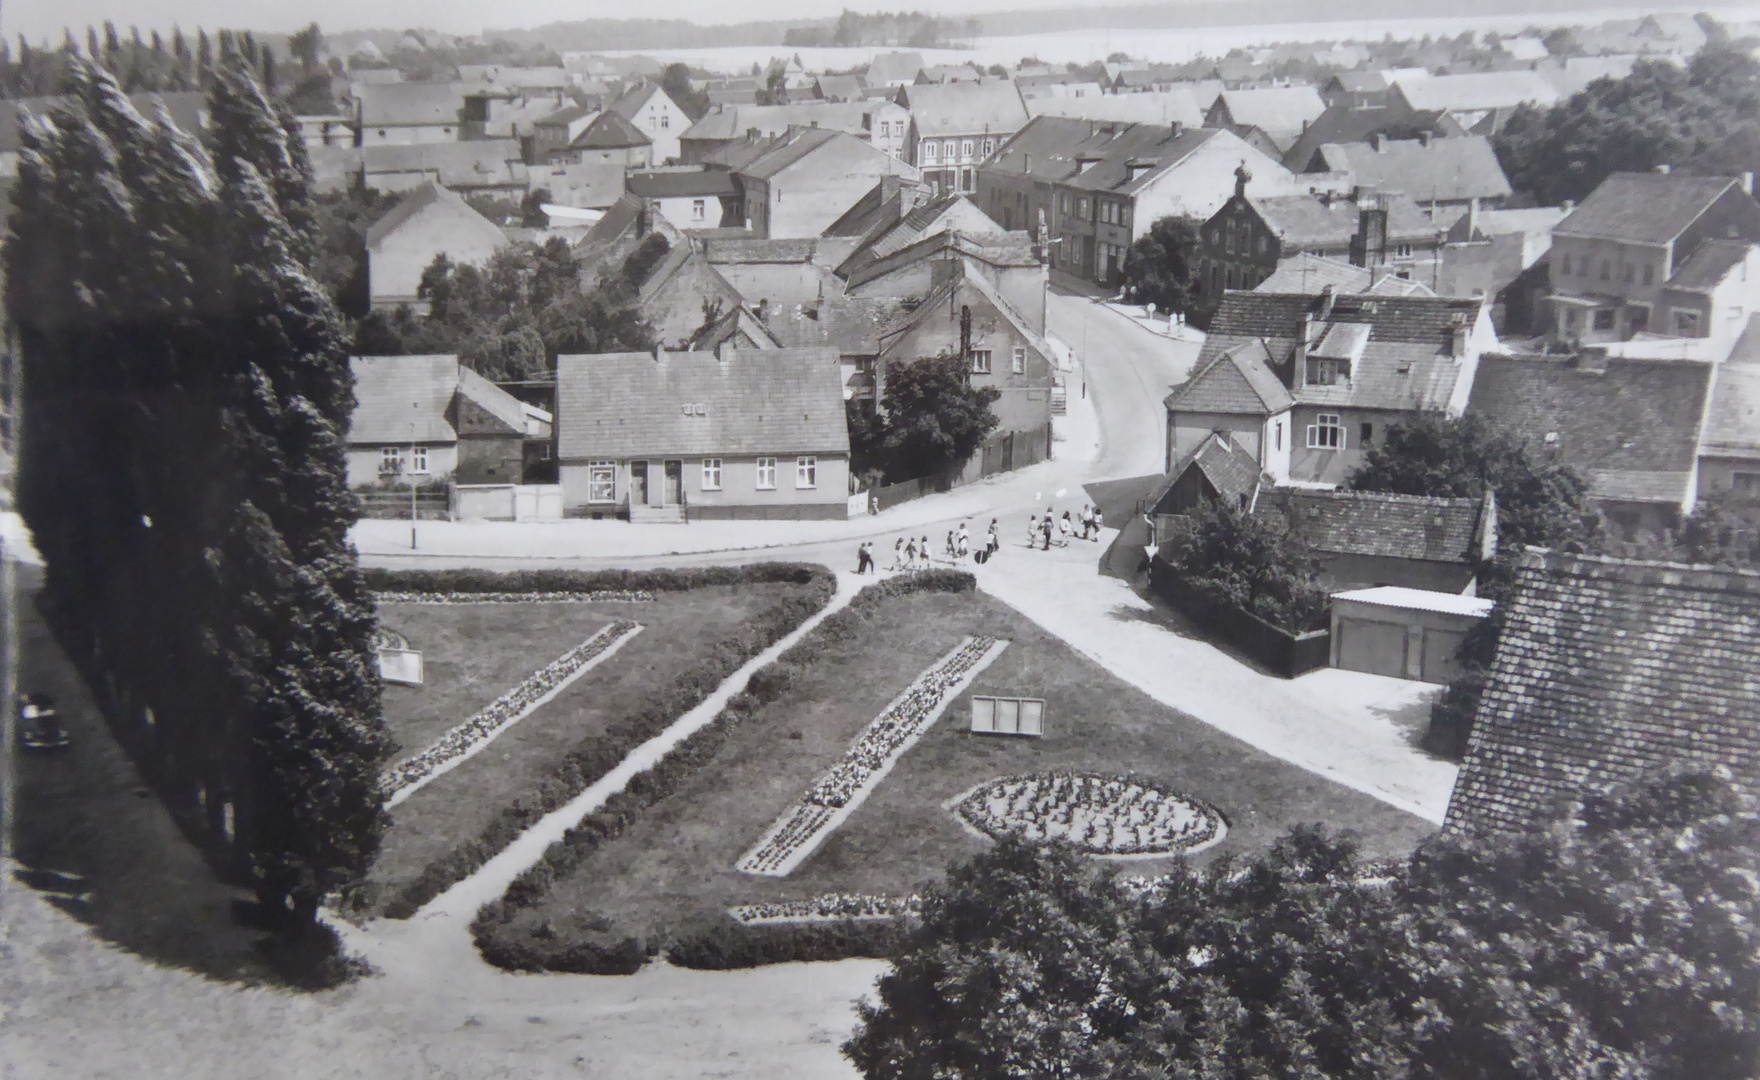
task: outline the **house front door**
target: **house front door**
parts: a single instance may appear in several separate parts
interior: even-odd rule
[[[630,474],[629,497],[631,506],[648,505],[648,462],[643,460],[630,462]]]
[[[664,464],[664,505],[678,505],[682,500],[682,462],[678,460],[666,460]]]

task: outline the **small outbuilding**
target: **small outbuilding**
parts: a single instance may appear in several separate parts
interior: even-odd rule
[[[1391,585],[1336,593],[1331,596],[1331,667],[1434,683],[1449,683],[1460,673],[1456,653],[1468,632],[1492,612],[1494,602],[1474,597]]]

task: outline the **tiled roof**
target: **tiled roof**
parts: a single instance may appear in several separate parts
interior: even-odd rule
[[[1760,457],[1760,365],[1725,362],[1718,367],[1712,392],[1712,401],[1702,441],[1701,453],[1708,456]],[[1749,333],[1754,332],[1752,322]]]
[[[665,93],[657,84],[644,80],[636,83],[607,106],[607,111],[617,114],[628,120],[633,120],[652,96]]]
[[[860,135],[867,130],[865,119],[875,110],[875,103],[860,100],[839,102],[814,100],[780,105],[729,105],[708,112],[680,135],[681,140],[728,140],[742,137],[753,130],[764,136],[784,134],[790,126],[838,130]]]
[[[1052,116],[1127,123],[1143,123],[1170,126],[1176,123],[1189,128],[1201,127],[1203,120],[1203,107],[1189,88],[1178,87],[1173,90],[1115,94],[1092,94],[1079,97],[1044,96],[1028,99],[1025,106],[1031,116]]]
[[[815,128],[796,131],[784,137],[764,154],[739,169],[741,175],[762,179],[771,178],[797,163],[825,145],[839,139],[852,139],[856,138],[843,132]]]
[[[822,301],[797,308],[778,304],[769,315],[766,329],[782,347],[825,347],[834,349],[842,355],[875,356],[881,351],[881,336],[910,312],[903,299],[890,297],[878,298],[828,296]]]
[[[1125,123],[1043,115],[1034,118],[1004,144],[985,166],[986,171],[1060,181],[1091,190],[1134,192],[1148,185],[1217,135],[1216,130],[1199,128],[1178,129],[1162,124]],[[1080,163],[1089,162],[1084,172]]]
[[[359,102],[360,123],[365,128],[413,125],[458,125],[465,94],[476,87],[474,83],[402,83],[382,85],[360,85],[354,90]]]
[[[1370,142],[1328,143],[1318,151],[1329,171],[1348,172],[1358,186],[1385,192],[1398,190],[1420,203],[1432,200],[1461,201],[1473,198],[1496,199],[1508,196],[1512,190],[1487,137],[1466,136],[1458,138],[1421,140],[1382,140],[1379,150]]]
[[[1568,357],[1486,355],[1480,360],[1467,411],[1524,435],[1547,448],[1591,482],[1591,496],[1680,504],[1696,459],[1701,419],[1712,375],[1711,364],[1682,360],[1656,361],[1607,359],[1604,365],[1585,366]]]
[[[570,144],[571,149],[613,149],[649,145],[652,140],[626,117],[614,111],[608,109],[581,131]]]
[[[573,122],[596,114],[599,110],[593,106],[580,104],[572,104],[556,110],[536,121],[536,126],[556,126],[565,127]]]
[[[821,75],[815,81],[815,88],[822,98],[833,100],[860,100],[863,95],[863,83],[859,76],[851,75]]]
[[[1713,238],[1702,242],[1689,258],[1668,281],[1667,287],[1676,290],[1708,293],[1722,283],[1731,270],[1745,261],[1755,246],[1748,241]]]
[[[1555,228],[1554,234],[1658,244],[1668,243],[1688,228],[1737,182],[1734,178],[1651,173],[1615,173],[1605,180]]]
[[[472,207],[460,195],[427,180],[413,188],[394,206],[371,225],[365,235],[366,246],[372,250],[401,225],[423,209],[436,204],[444,204],[464,221],[474,220],[471,225],[479,224],[486,237],[491,229],[499,237],[499,229]]]
[[[1328,86],[1333,82],[1337,83],[1340,90],[1351,93],[1366,93],[1384,91],[1390,87],[1391,83],[1385,71],[1373,70],[1364,71],[1339,72],[1332,76]]]
[[[1317,552],[1468,564],[1479,561],[1480,519],[1485,506],[1482,498],[1442,498],[1348,491],[1320,491],[1286,488],[1262,490],[1255,512],[1261,514],[1275,510],[1283,515],[1295,537]]]
[[[906,86],[904,91],[917,133],[925,137],[988,133],[1007,135],[1027,124],[1028,114],[1017,85],[1005,79]]]
[[[1261,340],[1244,340],[1217,354],[1165,400],[1168,409],[1183,412],[1267,416],[1291,407],[1294,402],[1288,390],[1270,370],[1274,359]]]
[[[709,261],[718,264],[783,263],[803,263],[812,261],[817,241],[812,238],[728,238],[708,241],[705,246]]]
[[[1453,241],[1470,240],[1469,229],[1480,238],[1516,234],[1550,234],[1568,212],[1563,207],[1535,207],[1518,209],[1481,210],[1475,215],[1462,217],[1451,227],[1449,239]]]
[[[1410,139],[1426,131],[1436,138],[1455,137],[1465,134],[1465,130],[1442,110],[1413,111],[1380,106],[1358,107],[1342,102],[1328,108],[1297,137],[1283,157],[1283,164],[1295,172],[1321,171],[1325,164],[1315,160],[1320,147],[1328,143],[1365,142],[1377,134]]]
[[[1313,86],[1293,86],[1246,90],[1223,91],[1219,96],[1233,124],[1257,127],[1274,137],[1281,136],[1293,138],[1325,111],[1326,105]]]
[[[875,55],[867,68],[864,79],[868,86],[882,85],[892,82],[912,83],[925,66],[921,53],[912,51],[904,52],[894,51]]]
[[[723,170],[680,169],[653,171],[629,172],[626,182],[629,193],[644,198],[654,198],[734,195],[738,190],[731,175]]]
[[[1371,322],[1374,342],[1414,343],[1443,349],[1448,329],[1463,322],[1470,326],[1477,317],[1483,301],[1472,299],[1427,297],[1340,298],[1334,303],[1333,321]],[[1209,330],[1212,337],[1254,337],[1294,339],[1303,314],[1318,313],[1319,306],[1313,297],[1245,292],[1227,292]]]
[[[1303,252],[1281,260],[1276,271],[1256,286],[1254,291],[1269,293],[1303,293],[1317,296],[1329,285],[1339,294],[1368,294],[1398,296],[1434,296],[1434,292],[1417,280],[1405,279],[1384,270],[1378,273],[1340,259]]]
[[[565,460],[619,459],[666,455],[847,453],[849,446],[838,352],[833,349],[728,350],[725,361],[710,353],[692,352],[565,355],[558,357],[556,426],[559,457]],[[685,415],[685,405],[704,405],[706,415]]]
[[[1360,207],[1353,199],[1309,194],[1254,197],[1250,203],[1270,230],[1280,237],[1286,247],[1321,245],[1334,246],[1348,242],[1357,233],[1360,223]],[[1401,194],[1383,195],[1388,212],[1388,238],[1432,238],[1445,231],[1429,218],[1408,195]]]
[[[460,365],[457,370],[458,390],[459,395],[467,398],[513,432],[525,435],[525,412],[521,401],[470,368]]]
[[[1504,604],[1505,623],[1448,811],[1445,829],[1494,834],[1524,829],[1563,801],[1639,779],[1650,772],[1674,767],[1727,768],[1738,791],[1760,796],[1760,666],[1752,663],[1760,621],[1760,574],[1531,551],[1523,554],[1512,596]]]
[[[847,280],[850,288],[855,288],[904,266],[926,259],[941,257],[944,252],[977,259],[994,267],[1014,266],[1027,267],[1040,265],[1030,238],[1025,232],[1003,232],[970,237],[957,231],[944,231],[929,235],[904,248],[855,269]]]
[[[478,139],[465,141],[366,146],[359,149],[363,171],[370,185],[373,177],[396,173],[419,172],[431,174],[444,187],[508,187],[526,184],[529,172],[522,159],[521,146],[519,139]]]
[[[1436,75],[1418,79],[1400,79],[1397,83],[1398,90],[1413,109],[1443,109],[1454,111],[1473,111],[1512,107],[1524,103],[1550,105],[1562,99],[1558,89],[1536,71],[1519,70],[1499,72],[1478,72],[1455,75]]]
[[[459,365],[456,355],[407,355],[351,358],[357,404],[351,416],[348,440],[351,444],[454,443],[457,435],[448,417],[459,382]]]
[[[862,266],[900,250],[934,232],[954,228],[969,236],[980,236],[991,233],[1007,234],[964,195],[952,194],[942,196],[911,208],[888,228],[876,230],[856,246],[849,256],[837,266],[836,272],[846,279]]]
[[[1211,432],[1199,445],[1178,461],[1156,487],[1145,502],[1152,514],[1160,514],[1163,500],[1183,476],[1192,469],[1197,469],[1217,493],[1218,497],[1232,506],[1237,504],[1243,495],[1249,497],[1260,482],[1261,473],[1255,458],[1222,432]]]
[[[936,313],[944,313],[961,304],[961,294],[969,289],[1001,315],[1025,344],[1035,352],[1049,360],[1053,355],[1051,348],[1039,332],[1030,325],[1025,318],[981,273],[962,272],[945,281],[926,296],[921,303],[881,331],[881,339],[894,339]]]
[[[929,198],[931,193],[922,182],[891,174],[881,176],[877,184],[859,199],[821,234],[830,237],[863,237],[890,227],[916,200]]]
[[[1163,173],[1179,164],[1219,133],[1213,130],[1198,128],[1176,130],[1162,125],[1132,124],[1120,131],[1103,150],[1100,160],[1067,181],[1070,187],[1099,191],[1134,193],[1157,181]]]

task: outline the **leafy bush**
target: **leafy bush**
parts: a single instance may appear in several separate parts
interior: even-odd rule
[[[592,963],[593,950],[576,950],[578,941],[601,939],[607,932],[595,922],[573,930],[542,925],[535,930],[511,925],[518,913],[541,902],[554,883],[572,874],[603,843],[620,835],[641,813],[678,791],[698,771],[714,763],[735,729],[787,694],[797,676],[817,663],[831,645],[847,639],[874,610],[890,599],[916,592],[969,593],[976,585],[971,573],[938,570],[889,578],[865,588],[846,608],[830,616],[771,664],[753,675],[744,691],[734,695],[716,719],[680,742],[649,769],[640,773],[547,850],[540,861],[516,878],[501,898],[482,907],[472,925],[474,940],[487,961],[521,970],[582,970],[553,965]],[[832,958],[836,948],[891,948],[882,944],[859,944],[886,941],[881,931],[865,929],[843,939],[825,932],[806,934],[794,948],[806,950],[806,942],[819,940],[827,956],[784,956],[783,934],[753,937],[750,945],[726,945],[729,956],[773,956],[753,963],[782,962],[787,959]],[[703,959],[697,966],[709,967],[720,946],[697,934],[680,942],[680,956]],[[621,974],[621,954],[611,954],[606,967],[590,973]],[[728,932],[754,934],[761,928],[741,927]],[[871,955],[852,950],[844,955]]]
[[[1326,595],[1318,585],[1318,564],[1290,538],[1287,529],[1277,522],[1245,512],[1219,501],[1204,501],[1190,514],[1190,525],[1169,545],[1166,559],[1187,587],[1210,601],[1242,609],[1292,634],[1325,627],[1328,614]]]
[[[667,959],[677,966],[700,970],[733,970],[777,963],[827,961],[854,958],[891,959],[903,954],[911,936],[911,921],[903,919],[848,920],[776,924],[744,925],[729,921],[672,941],[665,948]]]
[[[567,803],[621,762],[633,749],[657,735],[681,715],[702,702],[734,671],[794,629],[828,602],[835,588],[833,576],[821,567],[772,563],[780,568],[708,568],[698,571],[675,571],[579,573],[546,571],[500,574],[482,571],[376,572],[373,584],[415,592],[422,583],[442,591],[509,591],[523,587],[545,591],[565,591],[571,585],[590,592],[606,588],[680,589],[693,578],[701,585],[770,581],[815,584],[811,593],[782,599],[755,615],[735,638],[718,643],[639,712],[621,719],[571,750],[531,796],[501,808],[479,834],[427,865],[416,879],[396,891],[384,910],[389,918],[407,918],[450,886],[470,875],[545,815]]]
[[[721,566],[668,569],[550,570],[497,571],[472,568],[425,570],[366,568],[364,572],[368,588],[376,592],[453,593],[510,593],[623,591],[678,592],[707,587],[746,584],[805,584],[817,580],[828,580],[824,568],[809,563],[758,563],[744,566]]]

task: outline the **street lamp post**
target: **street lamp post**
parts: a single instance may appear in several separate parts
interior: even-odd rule
[[[417,420],[412,416],[411,429],[410,468],[408,472],[411,495],[411,542],[412,552],[417,549],[417,526],[418,508],[415,466],[417,442]],[[421,408],[418,400],[411,405],[417,411]]]

